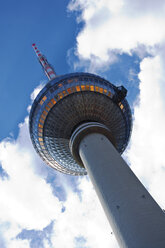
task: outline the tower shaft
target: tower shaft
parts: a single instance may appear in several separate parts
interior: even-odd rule
[[[79,154],[92,182],[100,200],[109,221],[120,246],[121,248],[165,248],[165,214],[158,205],[132,171],[105,135],[97,133],[92,133],[86,135],[81,141],[79,147]]]
[[[56,76],[56,74],[53,68],[48,62],[45,56],[43,55],[42,54],[38,49],[35,43],[33,43],[32,46],[40,63],[42,67],[43,68],[45,73],[49,80],[54,79]]]

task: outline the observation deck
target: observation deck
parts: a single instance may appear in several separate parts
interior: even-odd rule
[[[30,135],[35,149],[40,156],[48,165],[57,170],[67,174],[76,175],[86,175],[87,173],[85,168],[82,164],[77,162],[72,155],[69,145],[71,136],[76,128],[80,125],[87,122],[95,122],[103,124],[109,129],[113,138],[115,147],[120,154],[125,150],[130,136],[132,125],[132,121],[130,108],[125,98],[126,94],[126,90],[123,86],[117,87],[112,84],[108,81],[96,75],[88,73],[73,73],[65,75],[58,76],[51,80],[47,84],[40,92],[33,103],[30,114]]]

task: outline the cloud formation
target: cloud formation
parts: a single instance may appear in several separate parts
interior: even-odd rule
[[[127,53],[131,55],[134,51],[144,56],[147,53],[153,54],[155,52],[155,48],[165,41],[165,31],[164,27],[165,23],[165,3],[162,1],[147,1],[113,0],[88,0],[84,1],[80,0],[76,1],[72,0],[68,7],[70,11],[80,11],[79,19],[78,20],[83,22],[84,26],[77,36],[76,56],[77,54],[81,60],[90,60],[93,67],[96,62],[96,67],[100,66],[103,70],[105,63],[109,65],[115,61],[117,54]]]
[[[165,134],[165,107],[164,94],[162,86],[165,82],[164,77],[164,73],[163,71],[164,65],[162,62],[161,57],[162,56],[158,55],[152,58],[150,57],[146,58],[142,61],[140,66],[141,70],[139,74],[140,84],[140,92],[138,104],[134,107],[134,128],[133,130],[130,148],[128,155],[131,163],[131,167],[144,183],[151,193],[161,206],[163,209],[165,206],[165,198],[163,190],[165,186],[165,164],[164,160]]]
[[[3,169],[7,173],[8,177],[2,178],[0,180],[1,187],[0,188],[0,217],[1,223],[6,223],[6,233],[13,239],[19,232],[22,228],[29,229],[42,229],[49,224],[51,220],[56,218],[61,211],[61,204],[59,200],[53,195],[51,185],[46,183],[47,182],[43,178],[36,174],[33,165],[36,162],[34,153],[29,145],[27,131],[28,133],[28,118],[26,118],[24,123],[20,125],[20,132],[19,136],[17,140],[6,139],[0,143],[0,159],[1,165]],[[14,240],[11,242],[18,242]],[[13,234],[13,230],[15,230]]]
[[[104,247],[107,248],[111,247],[116,248],[118,247],[114,236],[107,220],[104,214],[101,206],[95,193],[91,183],[86,177],[82,177],[84,178],[79,179],[79,183],[78,187],[82,194],[77,194],[72,191],[68,192],[67,201],[64,203],[65,209],[64,213],[58,218],[54,226],[54,232],[52,235],[52,243],[56,244],[55,248],[65,248],[67,243],[71,247],[79,248],[83,248],[87,247],[92,248],[100,248],[104,243]]]

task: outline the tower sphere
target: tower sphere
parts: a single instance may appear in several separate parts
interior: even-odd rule
[[[30,133],[33,145],[37,152],[48,165],[64,173],[74,175],[83,175],[87,174],[85,167],[75,159],[72,155],[69,145],[71,137],[75,129],[80,125],[89,122],[99,123],[105,125],[110,131],[113,142],[118,152],[121,154],[126,147],[131,133],[132,121],[130,108],[125,98],[127,91],[123,86],[117,87],[112,84],[108,81],[96,75],[88,73],[73,73],[65,75],[58,76],[51,80],[47,84],[40,92],[33,103],[30,114]]]

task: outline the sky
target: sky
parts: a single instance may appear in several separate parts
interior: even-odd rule
[[[33,101],[39,92],[48,80],[44,74],[36,58],[31,45],[35,42],[59,75],[77,71],[81,71],[95,73],[107,79],[115,85],[123,85],[128,89],[127,99],[131,107],[133,118],[133,127],[131,139],[123,157],[157,202],[161,208],[165,209],[165,164],[164,160],[165,138],[165,77],[164,73],[165,63],[165,2],[161,0],[140,0],[136,1],[128,0],[63,0],[17,1],[6,0],[1,3],[0,14],[0,30],[1,34],[0,43],[1,52],[0,75],[0,109],[1,113],[0,118],[1,127],[0,134],[0,248],[64,248],[68,247],[77,248],[119,248],[110,226],[107,220],[88,176],[78,177],[64,175],[46,166],[35,152],[30,140],[28,126],[28,116]]]

